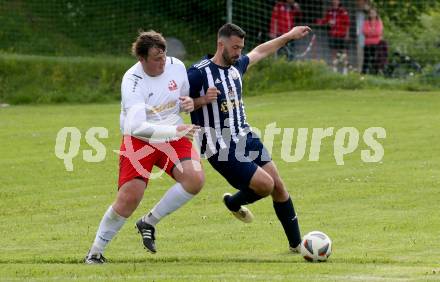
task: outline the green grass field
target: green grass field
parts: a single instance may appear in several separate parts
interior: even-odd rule
[[[140,206],[108,248],[105,254],[110,263],[102,266],[88,266],[81,263],[92,241],[102,215],[114,198],[116,191],[118,157],[113,151],[119,148],[119,104],[92,105],[14,106],[0,109],[0,280],[48,281],[52,280],[103,281],[137,280],[142,281],[210,281],[217,280],[240,281],[436,281],[440,280],[439,254],[440,250],[440,127],[440,93],[383,92],[375,91],[318,91],[271,94],[245,98],[248,122],[263,130],[265,125],[276,121],[280,128],[328,128],[356,127],[361,134],[369,127],[384,127],[388,137],[380,141],[386,154],[380,163],[363,163],[359,151],[368,148],[361,139],[357,150],[345,157],[345,165],[337,166],[333,154],[334,135],[323,140],[319,162],[308,161],[310,146],[310,132],[305,157],[299,162],[287,163],[280,158],[281,136],[276,136],[273,155],[286,184],[295,201],[303,234],[313,230],[325,231],[335,243],[333,253],[327,263],[312,264],[288,252],[286,239],[268,198],[251,206],[257,219],[247,226],[235,220],[225,209],[221,201],[222,193],[234,190],[204,161],[207,179],[203,191],[187,205],[158,224],[157,242],[158,254],[152,255],[142,250],[140,239],[133,226],[137,218],[150,209],[173,182],[166,176],[151,182]],[[74,172],[67,172],[62,161],[54,155],[56,133],[65,126],[78,127],[82,134],[80,152],[73,162]],[[109,138],[100,140],[108,151],[104,162],[89,163],[82,160],[82,150],[92,149],[83,139],[87,130],[98,125],[109,130]]]

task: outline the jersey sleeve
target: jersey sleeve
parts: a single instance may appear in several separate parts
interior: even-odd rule
[[[192,67],[188,69],[187,74],[188,74],[189,88],[189,93],[190,97],[195,98],[201,97],[200,96],[200,91],[202,90],[203,84],[203,79],[202,74],[200,70],[193,66]]]
[[[249,63],[249,57],[246,55],[242,56],[241,56],[239,60],[236,62],[235,67],[243,74],[245,73],[248,67]]]
[[[133,130],[139,127],[147,119],[146,114],[146,103],[142,94],[140,85],[140,80],[143,79],[131,74],[127,74],[129,75],[124,76],[121,86],[121,102],[122,110],[126,113],[126,117],[124,127],[124,134],[131,134]]]
[[[182,79],[182,86],[180,90],[180,96],[189,96],[189,91],[190,87],[188,77],[185,66],[182,63],[182,67],[179,73],[181,75]]]
[[[127,74],[129,75],[124,76],[121,86],[122,106],[123,104],[124,110],[127,110],[132,106],[136,104],[144,104],[145,102],[141,91],[140,82],[141,78],[131,74]]]
[[[183,83],[180,94],[180,96],[189,96],[189,89],[190,89],[188,77],[186,73],[186,71],[184,74]]]

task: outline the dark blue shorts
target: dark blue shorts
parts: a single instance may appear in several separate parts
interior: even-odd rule
[[[263,166],[271,161],[271,156],[257,135],[249,133],[245,136],[240,138],[238,143],[231,142],[230,148],[221,150],[216,154],[215,154],[208,159],[213,168],[217,170],[234,188],[241,190],[249,188],[250,181],[258,167],[262,167]]]

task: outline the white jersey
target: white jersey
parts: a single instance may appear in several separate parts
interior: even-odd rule
[[[180,105],[179,96],[189,96],[189,84],[185,66],[181,61],[173,57],[167,57],[164,71],[161,75],[154,77],[147,75],[144,71],[140,62],[132,66],[125,74],[122,81],[121,90],[121,102],[120,129],[123,134],[131,134],[132,130],[144,122],[161,125],[178,125],[184,123],[179,114],[180,112]]]

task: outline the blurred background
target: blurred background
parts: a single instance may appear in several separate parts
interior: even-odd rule
[[[414,77],[422,77],[424,81],[407,86],[407,89],[437,87],[440,71],[440,0],[340,0],[287,0],[283,1],[257,0],[189,0],[185,1],[117,0],[97,0],[93,1],[75,0],[1,0],[0,5],[0,98],[0,102],[7,103],[50,102],[106,100],[100,94],[95,97],[81,95],[75,99],[54,95],[54,90],[63,92],[63,86],[56,83],[69,78],[69,72],[77,73],[78,69],[69,69],[65,64],[74,64],[85,72],[100,63],[93,75],[95,85],[105,83],[107,89],[113,91],[123,72],[134,61],[130,56],[130,46],[140,30],[153,29],[162,33],[168,40],[168,54],[181,58],[188,66],[205,54],[215,52],[216,34],[219,27],[226,22],[232,22],[239,25],[247,32],[245,52],[296,25],[310,25],[314,31],[310,36],[294,44],[289,44],[275,55],[273,59],[282,59],[293,63],[287,68],[311,68],[314,63],[319,69],[324,64],[333,72],[343,74],[358,73],[408,81]],[[39,78],[42,73],[54,77],[41,89],[30,87],[34,93],[25,94],[23,79],[30,86],[35,78],[41,82],[47,78]],[[50,97],[42,98],[38,91],[52,93]],[[23,77],[25,70],[35,73],[27,78]],[[396,83],[381,81],[375,84],[396,85]],[[296,69],[285,69],[284,72],[294,73]],[[17,81],[17,74],[21,74],[22,78]],[[372,9],[376,15],[371,17]]]

